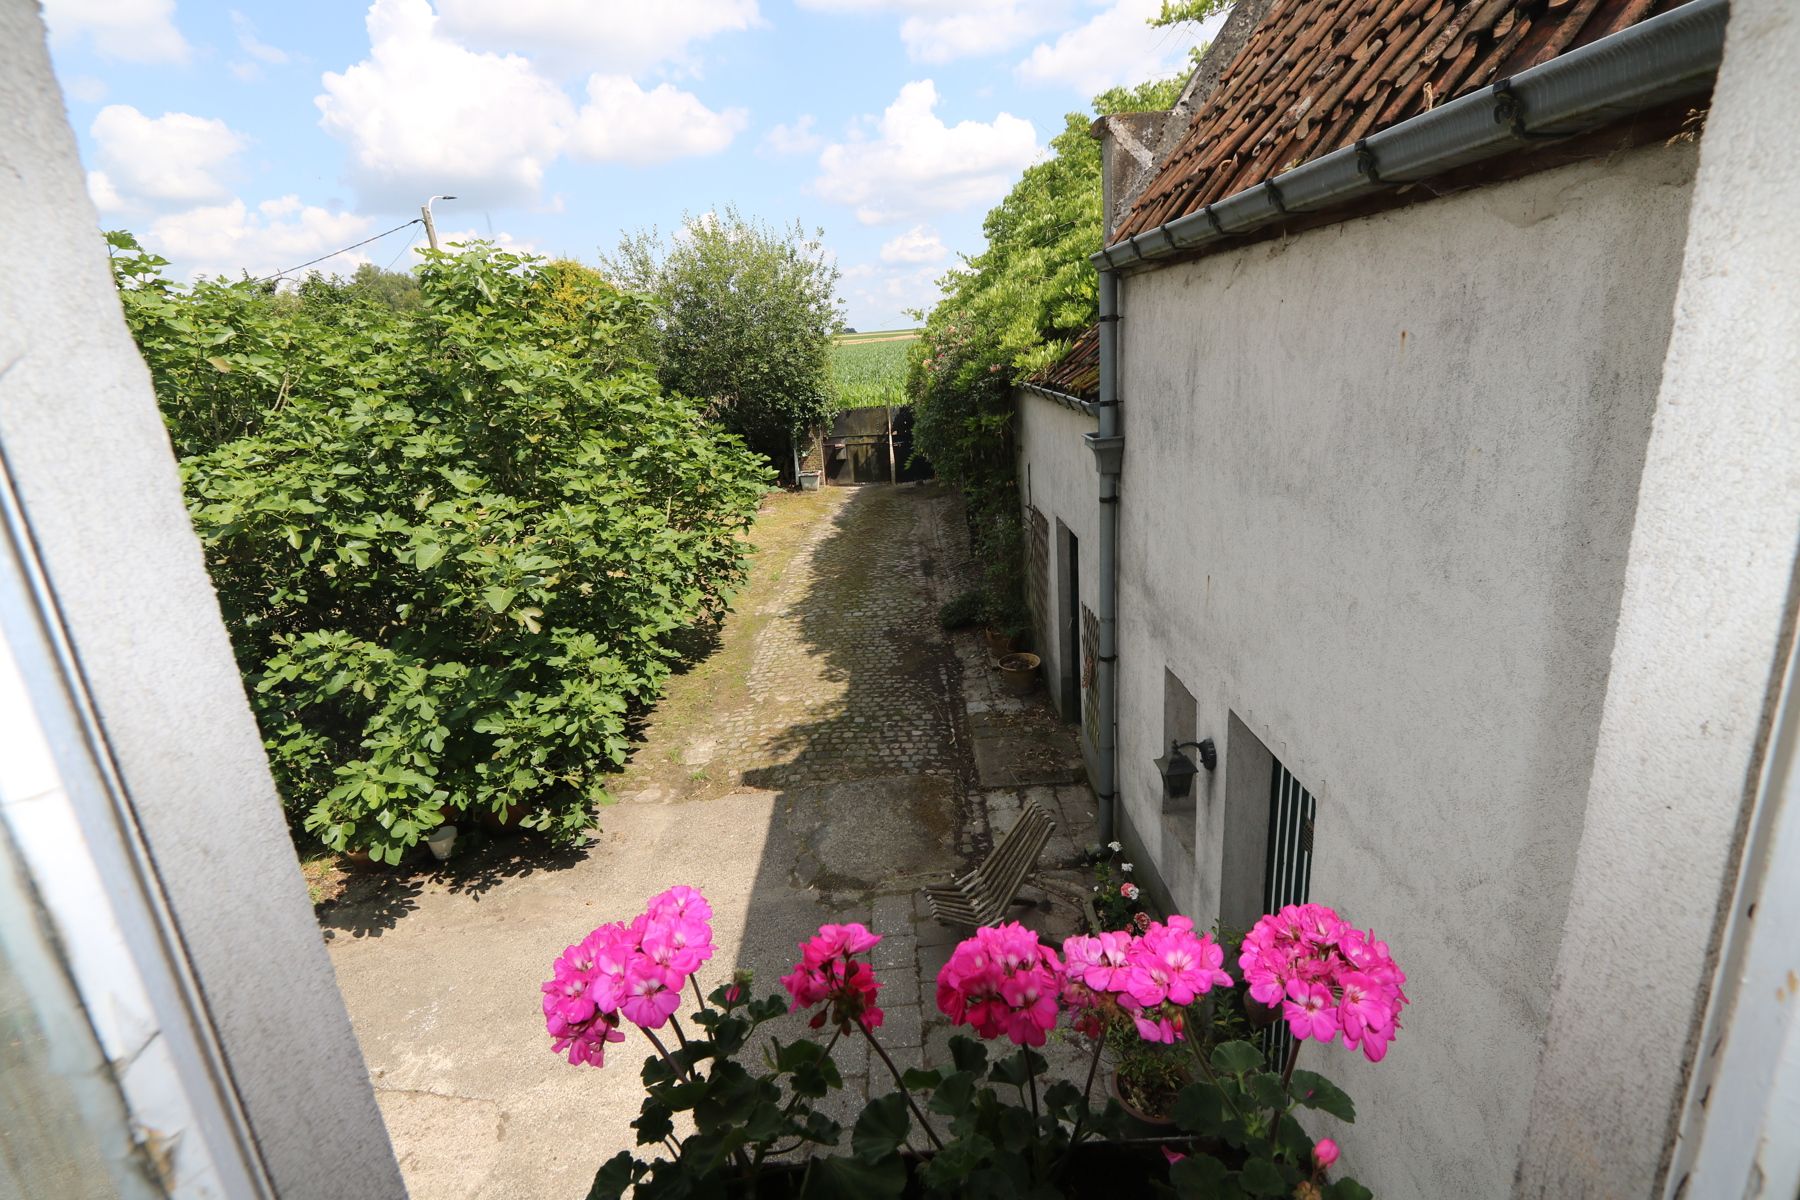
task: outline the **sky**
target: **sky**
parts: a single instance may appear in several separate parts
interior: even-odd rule
[[[1150,29],[1161,0],[243,0],[43,0],[54,62],[103,227],[130,229],[178,275],[270,275],[400,226],[431,196],[441,241],[477,236],[534,253],[596,261],[627,232],[654,226],[666,233],[727,203],[766,222],[819,229],[842,274],[839,287],[849,325],[866,330],[912,326],[905,310],[931,306],[944,271],[982,247],[981,218],[1096,91],[1179,72],[1211,28]],[[362,261],[404,269],[425,236],[416,224],[319,264],[346,275]]]

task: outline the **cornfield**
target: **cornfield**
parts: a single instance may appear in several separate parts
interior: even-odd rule
[[[883,335],[878,339],[859,339],[854,336],[840,339],[834,348],[833,364],[841,409],[902,405],[906,402],[904,392],[908,354],[917,336]]]

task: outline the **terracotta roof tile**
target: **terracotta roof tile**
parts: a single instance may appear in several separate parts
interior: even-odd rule
[[[1099,377],[1099,355],[1098,326],[1093,326],[1079,336],[1061,359],[1051,366],[1031,377],[1030,382],[1051,390],[1089,400],[1097,398]]]
[[[1364,136],[1676,6],[1678,0],[1276,0],[1194,115],[1187,133],[1114,233],[1117,241],[1189,213],[1297,165],[1353,143]]]

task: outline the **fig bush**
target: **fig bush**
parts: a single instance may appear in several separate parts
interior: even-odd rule
[[[180,462],[183,486],[283,799],[297,825],[331,848],[394,863],[439,824],[481,810],[567,840],[581,834],[627,751],[627,721],[654,700],[676,660],[678,632],[721,616],[745,573],[746,533],[770,476],[762,461],[686,399],[663,392],[647,355],[649,303],[612,287],[588,268],[503,252],[484,244],[424,256],[416,305],[400,306],[317,279],[281,295],[253,281],[174,285],[127,234],[108,235],[126,318],[147,362]]]

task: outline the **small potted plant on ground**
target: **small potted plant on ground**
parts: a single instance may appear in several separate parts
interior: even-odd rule
[[[1108,1027],[1105,1037],[1107,1054],[1112,1060],[1110,1090],[1130,1116],[1144,1125],[1165,1130],[1175,1128],[1172,1111],[1179,1094],[1193,1079],[1192,1063],[1185,1050],[1177,1052],[1172,1046],[1143,1040],[1129,1022],[1112,1022]]]
[[[1028,695],[1035,689],[1041,664],[1038,655],[1018,650],[1000,659],[998,665],[1003,684],[1011,694],[1022,696]]]

